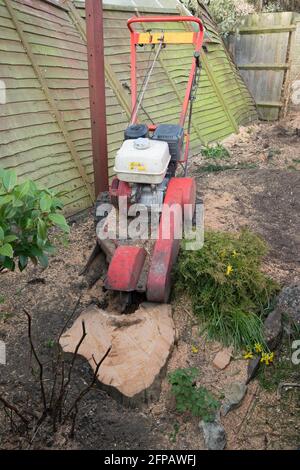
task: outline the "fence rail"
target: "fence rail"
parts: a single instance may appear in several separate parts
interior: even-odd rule
[[[300,50],[296,50],[295,36],[300,32],[300,16],[292,12],[284,12],[282,13],[265,13],[250,15],[246,18],[242,27],[236,32],[230,34],[228,38],[228,46],[247,85],[255,100],[260,116],[264,120],[276,120],[285,114],[289,100],[290,86],[292,75],[291,71],[294,59],[300,55]]]

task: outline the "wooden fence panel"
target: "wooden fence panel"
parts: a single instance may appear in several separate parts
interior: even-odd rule
[[[246,18],[243,25],[237,33],[229,35],[228,40],[229,48],[247,85],[255,100],[259,111],[260,117],[265,120],[276,120],[280,117],[281,111],[284,107],[286,87],[286,80],[290,66],[289,58],[290,56],[290,47],[295,28],[293,21],[294,16],[292,12],[285,12],[281,13],[266,13],[250,15]]]

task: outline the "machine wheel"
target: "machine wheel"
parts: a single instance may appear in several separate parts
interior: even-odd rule
[[[108,213],[102,216],[97,215],[97,211],[99,207],[103,204],[111,204],[110,195],[108,191],[99,194],[95,203],[94,220],[95,227],[97,227],[98,223],[106,217],[107,217]]]

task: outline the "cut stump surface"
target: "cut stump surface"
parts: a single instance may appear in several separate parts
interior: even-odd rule
[[[81,314],[70,329],[61,337],[60,344],[65,352],[74,353],[82,335],[82,322],[84,322],[87,334],[77,353],[87,359],[94,370],[111,345],[111,351],[101,366],[98,375],[98,379],[101,383],[118,392],[126,399],[132,399],[142,394],[144,401],[148,401],[147,391],[151,389],[159,379],[171,353],[175,338],[175,328],[172,317],[171,305],[160,305],[145,303],[134,313],[130,315],[120,315],[108,313],[95,306],[89,308]]]

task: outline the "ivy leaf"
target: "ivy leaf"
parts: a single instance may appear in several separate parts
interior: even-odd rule
[[[69,233],[70,229],[64,216],[60,214],[50,214],[49,216],[49,220],[55,225],[62,229],[64,232]]]
[[[16,186],[17,180],[17,176],[14,170],[6,170],[3,175],[2,178],[3,185],[5,189],[9,192]]]
[[[0,255],[3,256],[10,258],[13,258],[13,250],[12,246],[8,243],[7,243],[0,247]]]

